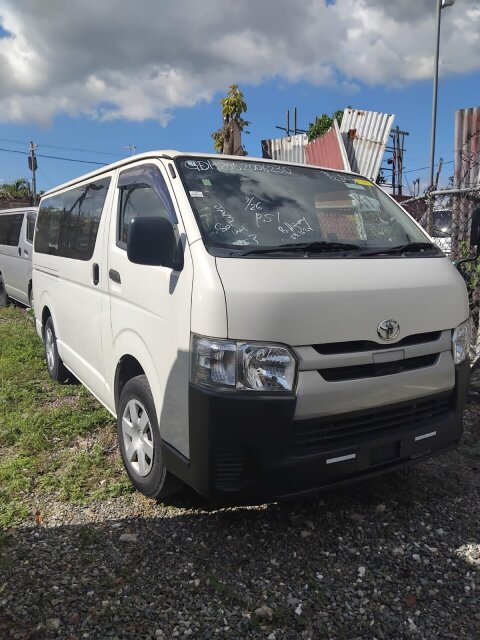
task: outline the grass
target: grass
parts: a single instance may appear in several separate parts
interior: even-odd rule
[[[0,529],[13,526],[33,516],[36,511],[42,511],[49,501],[54,500],[85,504],[93,500],[125,494],[132,490],[115,447],[115,426],[113,417],[80,385],[60,385],[50,380],[44,360],[43,346],[35,331],[31,313],[12,305],[0,310]]]

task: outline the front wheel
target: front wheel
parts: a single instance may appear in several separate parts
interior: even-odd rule
[[[161,438],[153,398],[146,376],[142,375],[133,378],[125,384],[121,394],[118,410],[117,426],[119,446],[123,462],[130,480],[136,489],[148,497],[155,498],[165,498],[178,492],[183,484],[166,470],[161,449]]]
[[[68,379],[69,373],[62,361],[58,353],[56,337],[53,322],[50,316],[45,323],[44,334],[44,345],[47,368],[51,378],[55,381],[62,383]]]

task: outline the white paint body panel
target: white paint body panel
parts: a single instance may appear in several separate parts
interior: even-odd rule
[[[384,320],[393,318],[399,322],[401,330],[397,339],[392,341],[392,346],[403,337],[413,334],[454,328],[469,316],[465,288],[461,277],[447,258],[283,259],[245,259],[217,258],[217,267],[225,290],[228,319],[228,337],[237,339],[266,340],[297,346],[346,341],[371,340],[378,342],[377,325]]]

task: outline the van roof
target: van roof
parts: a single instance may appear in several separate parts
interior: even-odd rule
[[[47,191],[42,197],[46,197],[58,191],[84,181],[101,175],[114,169],[128,165],[139,160],[159,158],[173,160],[179,157],[189,157],[210,158],[216,156],[221,159],[241,161],[251,161],[296,166],[301,166],[311,168],[315,166],[293,162],[289,162],[249,156],[242,156],[220,155],[213,153],[182,152],[174,150],[153,150],[151,151],[129,156],[121,160],[104,166],[100,168],[57,186]],[[317,168],[356,175],[361,175],[356,172],[333,169],[326,167],[314,167]]]
[[[38,212],[38,207],[30,206],[31,207],[26,206],[28,207],[22,207],[6,209],[0,209],[0,215],[11,213],[21,213],[34,211],[32,212]]]

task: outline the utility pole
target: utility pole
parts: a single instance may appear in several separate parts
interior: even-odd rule
[[[35,205],[36,199],[36,181],[37,159],[35,153],[36,149],[36,145],[30,140],[30,154],[28,158],[28,166],[32,173],[32,205]]]
[[[287,110],[286,115],[286,126],[284,127],[277,125],[276,124],[276,128],[285,131],[286,136],[301,134],[306,133],[306,131],[297,127],[297,107],[295,107],[293,117],[294,117],[293,130],[290,126],[290,110]]]
[[[437,113],[438,78],[440,42],[441,14],[442,9],[453,6],[455,0],[437,0],[436,15],[436,44],[434,62],[433,95],[432,102],[432,120],[431,139],[430,170],[429,183],[428,187],[429,191],[433,190],[434,186],[435,156],[436,119]],[[429,215],[427,221],[427,232],[431,234],[433,230],[433,196],[429,195]]]
[[[405,149],[404,146],[405,136],[409,136],[409,132],[401,130],[398,125],[396,128],[391,130],[389,136],[392,141],[391,146],[386,146],[386,151],[391,152],[392,156],[386,162],[391,168],[392,178],[391,183],[392,193],[395,195],[403,195],[403,161]],[[381,167],[386,170],[390,170],[389,167]]]

